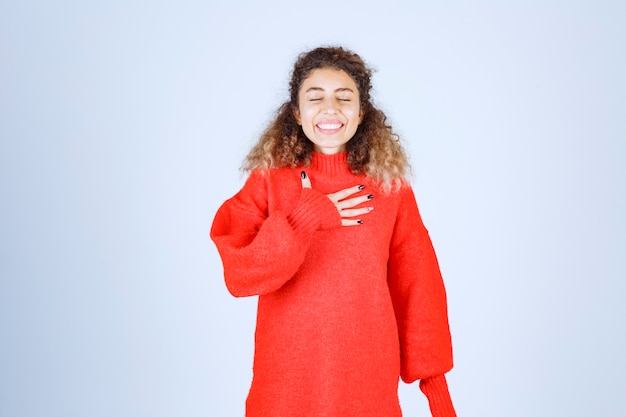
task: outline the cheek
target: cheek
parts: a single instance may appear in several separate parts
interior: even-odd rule
[[[301,121],[308,121],[312,120],[315,114],[315,110],[316,109],[305,106],[301,106],[300,111]]]
[[[354,119],[356,119],[360,122],[362,118],[362,113],[358,107],[356,107],[351,109],[350,110],[350,117]]]

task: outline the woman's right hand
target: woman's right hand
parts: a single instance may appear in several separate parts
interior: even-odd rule
[[[342,226],[355,226],[363,224],[363,219],[354,218],[366,214],[373,210],[372,206],[357,208],[353,208],[373,198],[373,194],[364,195],[348,198],[351,196],[363,190],[364,185],[358,185],[344,189],[343,189],[331,194],[327,194],[327,196],[336,207],[342,219]],[[303,170],[301,174],[303,188],[311,188],[311,181]]]

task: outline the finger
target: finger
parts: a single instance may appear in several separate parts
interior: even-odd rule
[[[344,200],[335,203],[336,206],[341,210],[354,207],[358,205],[374,198],[374,194],[367,194],[369,195],[365,195]]]
[[[358,185],[356,186],[350,187],[331,194],[328,194],[328,197],[334,202],[336,202],[344,199],[362,190],[365,186],[363,185]]]
[[[346,219],[342,219],[342,226],[358,226],[363,224],[363,221],[359,219],[360,220]]]
[[[363,207],[365,208],[354,209],[340,210],[340,216],[343,218],[354,217],[366,214],[372,211],[374,207]]]
[[[305,171],[302,171],[301,173],[302,187],[305,188],[312,188],[311,184],[310,179],[307,175]]]

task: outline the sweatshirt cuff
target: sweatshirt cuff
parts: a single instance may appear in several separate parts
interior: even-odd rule
[[[326,229],[341,226],[341,218],[336,208],[327,196],[319,192],[309,188],[303,188],[300,198],[296,207],[287,217],[288,220],[297,235],[305,235],[311,233],[319,228]]]
[[[419,386],[421,390],[427,397],[432,416],[433,417],[456,417],[456,413],[453,405],[451,399],[449,392],[445,375],[440,375],[420,380]]]

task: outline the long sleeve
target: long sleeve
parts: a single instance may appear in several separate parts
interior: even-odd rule
[[[388,281],[396,315],[401,345],[401,378],[408,383],[420,380],[420,387],[428,399],[433,417],[452,417],[456,415],[448,392],[445,374],[453,367],[451,338],[448,321],[446,294],[436,255],[427,230],[423,224],[412,190],[408,187],[402,190],[402,196],[392,239],[388,267]]]
[[[431,413],[433,417],[456,417],[456,413],[450,396],[445,375],[444,374],[423,379],[419,383],[421,391],[427,396]]]
[[[272,210],[268,201],[268,173],[255,172],[251,174],[241,191],[227,201],[218,209],[212,225],[210,235],[217,247],[223,262],[225,282],[230,292],[235,296],[244,296],[265,294],[278,289],[295,274],[302,263],[313,234],[318,228],[340,226],[340,216],[331,201],[323,194],[311,189],[302,189],[293,209],[288,213]]]

